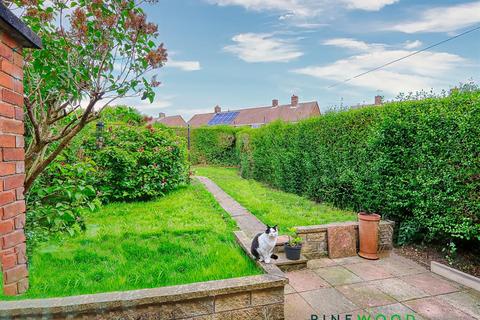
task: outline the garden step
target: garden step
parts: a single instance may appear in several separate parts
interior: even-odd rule
[[[308,260],[302,255],[301,255],[299,260],[288,260],[286,257],[284,252],[278,252],[277,254],[279,259],[275,260],[274,259],[274,264],[279,267],[282,271],[286,272],[296,270],[306,269],[307,267],[307,262]]]
[[[289,241],[289,237],[285,235],[283,235],[278,237],[274,252],[276,253],[283,252],[284,252],[284,244],[288,242]]]

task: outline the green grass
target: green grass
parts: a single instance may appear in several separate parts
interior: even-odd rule
[[[35,249],[30,260],[30,289],[27,294],[19,298],[42,298],[165,286],[252,275],[261,273],[235,242],[233,232],[236,228],[235,224],[200,183],[195,182],[191,185],[180,189],[155,201],[126,204],[122,203],[112,204],[104,207],[98,212],[88,214],[87,219],[88,228],[85,234],[62,241],[53,241]]]
[[[341,210],[329,205],[317,203],[296,195],[273,189],[265,185],[254,180],[244,179],[239,176],[237,169],[233,168],[211,167],[195,167],[196,173],[201,176],[206,176],[212,180],[228,194],[236,200],[264,223],[270,225],[278,224],[280,229],[280,233],[287,233],[288,229],[293,227],[323,224],[335,222],[352,221],[356,220],[356,215],[352,212]]]

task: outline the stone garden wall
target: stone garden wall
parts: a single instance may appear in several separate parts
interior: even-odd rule
[[[276,320],[284,318],[284,286],[288,280],[274,275],[267,274],[262,275],[168,287],[130,291],[87,295],[61,298],[0,302],[0,319],[156,319],[168,320],[175,319],[268,319]]]
[[[303,245],[302,252],[307,258],[312,259],[328,255],[328,249],[327,230],[329,227],[344,226],[353,226],[355,230],[357,245],[358,249],[358,222],[348,222],[344,223],[339,223],[302,227],[296,227],[297,233],[303,240]],[[379,240],[379,252],[393,248],[393,233],[394,221],[380,221]]]

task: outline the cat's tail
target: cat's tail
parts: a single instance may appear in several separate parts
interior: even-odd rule
[[[277,260],[278,258],[278,256],[274,254],[272,254],[271,257],[272,259]]]
[[[257,260],[261,257],[260,256],[257,250],[253,248],[252,248],[251,252]]]

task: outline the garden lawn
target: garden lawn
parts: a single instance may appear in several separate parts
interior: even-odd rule
[[[200,183],[194,182],[191,186],[183,187],[156,201],[125,204],[121,203],[107,205],[99,211],[87,215],[87,232],[74,238],[48,243],[35,249],[30,260],[30,289],[27,294],[19,298],[42,298],[157,287],[252,275],[261,273],[235,242],[233,232],[237,226]]]
[[[195,167],[196,175],[208,177],[216,183],[216,184],[264,223],[270,225],[278,224],[280,233],[288,233],[288,229],[292,227],[325,224],[335,222],[352,221],[356,221],[356,215],[352,212],[341,210],[329,205],[317,203],[300,196],[273,189],[257,181],[240,177],[236,168],[211,167]]]

